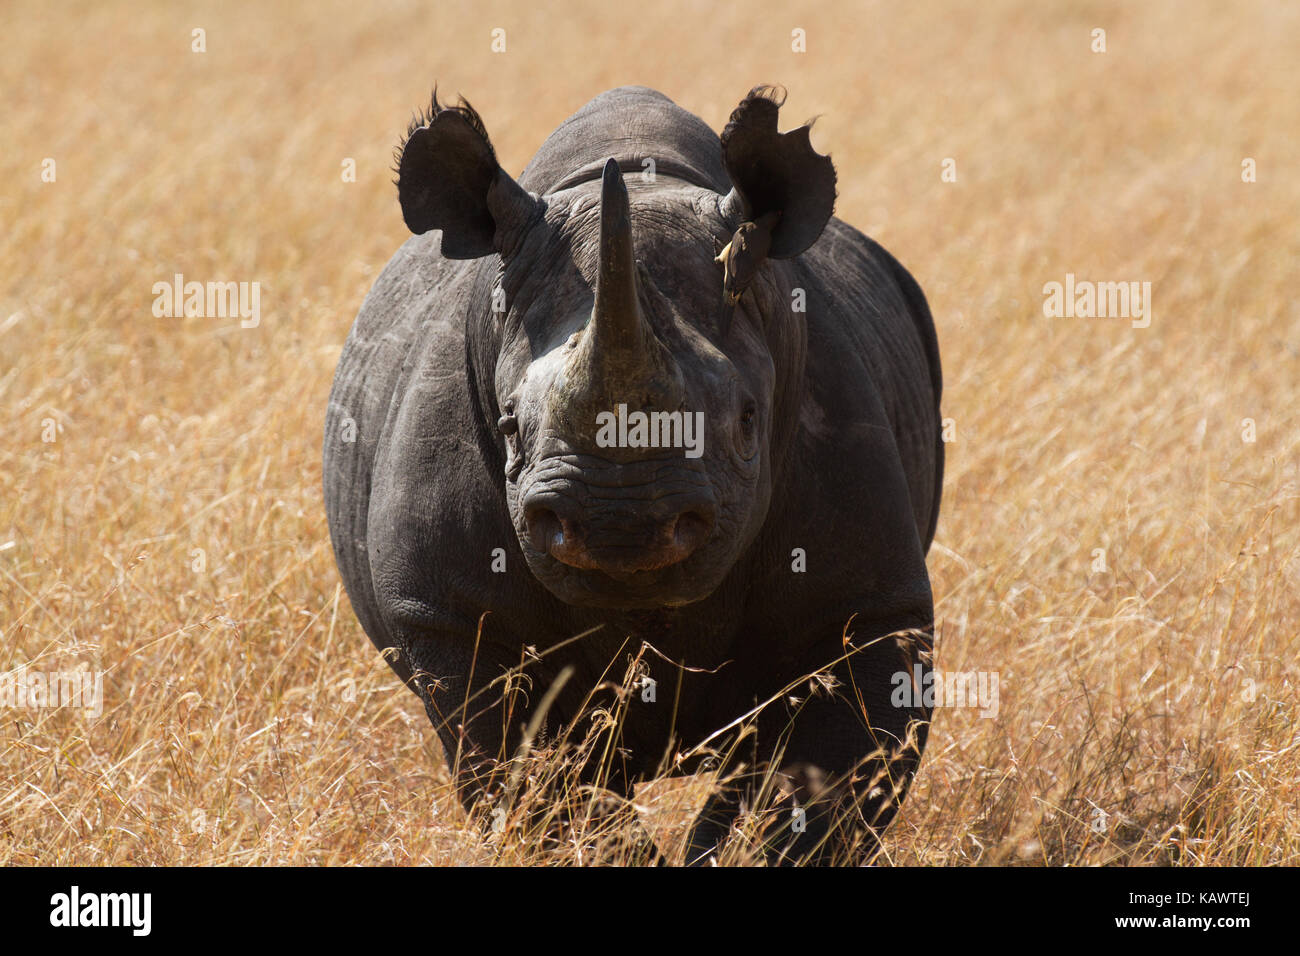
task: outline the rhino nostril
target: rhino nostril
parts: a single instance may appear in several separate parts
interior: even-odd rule
[[[552,548],[561,546],[565,543],[563,524],[555,512],[548,508],[535,508],[526,513],[526,521],[530,542],[535,550],[544,553],[550,552]]]
[[[689,511],[678,516],[672,529],[672,540],[674,548],[681,554],[683,559],[703,545],[709,537],[713,529],[714,519],[713,514],[697,511]]]

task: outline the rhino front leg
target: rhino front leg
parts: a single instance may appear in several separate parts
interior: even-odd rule
[[[404,642],[406,659],[413,672],[412,688],[420,696],[438,736],[463,805],[473,813],[481,800],[500,801],[509,781],[512,760],[520,758],[526,730],[557,679],[555,670],[534,660],[521,660],[519,651],[481,642],[475,654],[473,635],[440,632]],[[662,863],[658,849],[642,829],[631,803],[633,781],[616,766],[602,772],[590,761],[570,770],[579,782],[612,793],[612,798],[581,788],[571,790],[563,783],[554,784],[555,792],[519,796],[524,800],[525,832],[542,847],[560,848],[572,844],[573,827],[594,827],[596,831],[627,830],[629,843],[617,862]],[[571,711],[582,680],[572,676],[547,712],[545,726],[534,729],[553,732],[562,727],[562,715]],[[492,809],[513,812],[499,802]]]
[[[832,666],[825,665],[837,655],[828,652],[809,658],[808,672],[822,674],[791,692],[795,703],[774,702],[758,718],[759,762],[710,798],[693,828],[686,862],[705,865],[720,846],[742,806],[764,806],[767,822],[761,833],[762,850],[769,863],[781,865],[865,862],[877,853],[880,836],[902,803],[926,742],[930,713],[914,696],[915,706],[894,706],[899,673],[911,682],[919,666],[922,677],[929,669],[931,637],[929,629],[854,643],[856,649],[837,647],[838,656],[849,655]]]
[[[459,796],[469,810],[486,794],[491,795],[504,784],[510,758],[518,751],[529,716],[528,694],[519,675],[519,657],[493,644],[476,643],[475,635],[440,631],[402,640],[403,658],[413,677],[407,685],[420,697],[441,744]],[[528,673],[530,681],[545,680],[541,673]]]

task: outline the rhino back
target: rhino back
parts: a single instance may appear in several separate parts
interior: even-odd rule
[[[811,383],[830,383],[832,395],[842,393],[842,408],[852,408],[861,389],[870,389],[879,401],[908,485],[910,501],[922,547],[928,551],[936,525],[943,472],[943,452],[939,419],[942,379],[934,322],[921,289],[907,270],[884,248],[838,218],[832,218],[816,245],[802,256],[798,267],[805,280],[819,289],[817,306],[809,305],[807,374]],[[804,407],[804,425],[814,425],[827,411]]]

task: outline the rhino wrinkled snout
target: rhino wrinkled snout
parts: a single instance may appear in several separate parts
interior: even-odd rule
[[[561,563],[580,570],[599,571],[616,579],[625,579],[639,573],[657,571],[683,562],[707,542],[714,528],[716,508],[711,495],[675,496],[669,508],[626,503],[614,508],[585,511],[568,495],[545,492],[527,496],[524,504],[525,520],[531,547]]]

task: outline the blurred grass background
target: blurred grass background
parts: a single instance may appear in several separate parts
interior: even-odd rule
[[[320,431],[334,363],[364,293],[405,234],[391,181],[391,149],[436,80],[480,109],[504,166],[516,175],[550,130],[597,92],[628,82],[654,86],[719,130],[736,101],[760,81],[786,85],[785,126],[820,114],[812,140],[839,168],[838,214],[886,245],[922,283],[937,321],[954,429],[938,535],[931,556],[943,669],[1000,672],[1000,715],[939,711],[914,793],[886,839],[888,863],[1300,863],[1300,531],[1300,309],[1294,287],[1300,252],[1300,8],[1288,3],[718,3],[685,1],[635,5],[486,3],[9,3],[1,6],[0,223],[0,622],[0,672],[88,665],[106,670],[104,715],[28,710],[0,712],[0,863],[317,863],[582,862],[581,853],[467,831],[419,701],[401,689],[362,634],[338,585],[320,497]],[[1042,286],[1070,272],[1082,279],[1152,282],[1154,321],[1044,318]],[[173,277],[261,283],[261,325],[243,330],[236,319],[154,318],[152,284]],[[648,788],[642,812],[672,821],[673,788]],[[1242,183],[1244,158],[1257,160],[1258,182]],[[943,159],[956,160],[957,182],[940,181]],[[206,53],[191,52],[193,28],[205,29]],[[806,53],[791,52],[793,29],[806,30]],[[1106,53],[1092,52],[1094,28],[1106,30]],[[56,160],[57,181],[41,181],[44,159]]]

